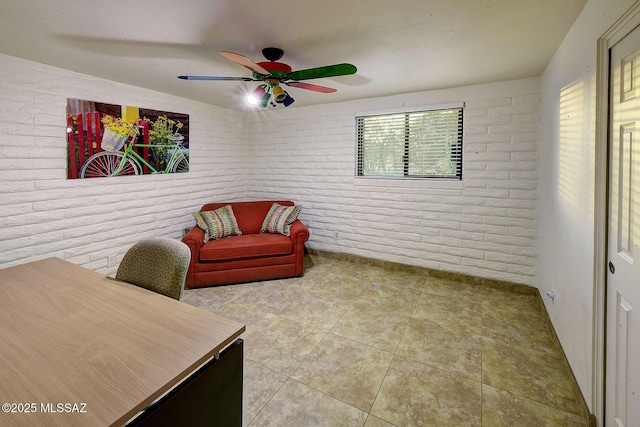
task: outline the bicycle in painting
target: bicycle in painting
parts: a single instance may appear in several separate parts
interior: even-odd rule
[[[128,175],[138,175],[142,173],[143,167],[147,167],[151,173],[155,174],[187,172],[189,168],[189,162],[182,144],[184,137],[178,133],[166,137],[172,143],[160,144],[156,143],[152,144],[138,143],[136,141],[139,134],[137,127],[133,127],[133,136],[112,134],[105,130],[101,144],[103,151],[97,153],[90,157],[81,168],[80,178],[105,177]],[[169,154],[164,168],[157,168],[139,154],[136,150],[137,148],[166,149],[166,153]],[[131,143],[125,145],[130,136],[132,138]],[[124,145],[124,150],[120,150]]]

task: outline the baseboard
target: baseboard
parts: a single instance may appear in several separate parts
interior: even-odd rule
[[[586,401],[571,367],[564,351],[545,305],[544,304],[542,296],[538,290],[537,295],[538,302],[540,309],[544,316],[552,336],[552,338],[561,355],[563,364],[571,376],[575,394],[580,397],[580,403],[583,411],[582,415],[591,427],[596,427],[596,417],[592,414],[591,414]]]
[[[416,274],[422,274],[428,277],[432,277],[454,281],[459,281],[492,288],[511,291],[530,295],[539,294],[538,289],[532,286],[511,282],[491,279],[457,273],[438,270],[417,266],[364,257],[348,254],[306,248],[306,252],[311,255],[316,255],[334,259],[346,261],[383,268],[388,270],[408,272]]]

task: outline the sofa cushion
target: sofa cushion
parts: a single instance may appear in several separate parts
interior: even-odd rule
[[[227,205],[211,211],[197,212],[193,214],[194,217],[198,226],[205,231],[204,238],[204,242],[206,243],[210,240],[220,239],[224,237],[235,235],[241,235],[242,233],[238,225],[231,205]]]
[[[293,244],[290,238],[283,235],[275,234],[245,234],[211,241],[203,245],[200,251],[199,259],[204,262],[223,261],[270,256],[278,256],[287,255],[293,253]]]
[[[286,236],[290,236],[290,226],[297,218],[301,209],[300,206],[282,206],[277,203],[273,203],[262,224],[261,233],[275,233],[282,234]]]

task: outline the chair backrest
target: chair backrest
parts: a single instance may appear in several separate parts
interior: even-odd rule
[[[191,254],[187,245],[178,240],[161,237],[141,241],[135,244],[127,251],[118,268],[116,275],[116,279],[142,287],[178,300],[182,298],[187,270],[189,266]]]

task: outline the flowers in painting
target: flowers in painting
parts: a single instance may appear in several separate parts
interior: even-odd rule
[[[122,136],[133,136],[137,134],[137,129],[133,125],[135,123],[127,121],[122,118],[116,118],[109,115],[105,115],[101,120],[104,126],[104,128],[109,130]]]
[[[169,154],[169,145],[182,139],[182,137],[179,132],[183,127],[183,123],[169,118],[165,115],[160,115],[154,122],[145,117],[143,120],[149,122],[149,139],[151,155],[150,161],[157,170],[162,170],[166,167]]]
[[[155,121],[151,122],[146,118],[144,120],[150,122],[149,137],[150,143],[154,144],[161,143],[170,143],[170,138],[178,135],[183,126],[181,122],[169,118],[165,115],[158,117]]]

